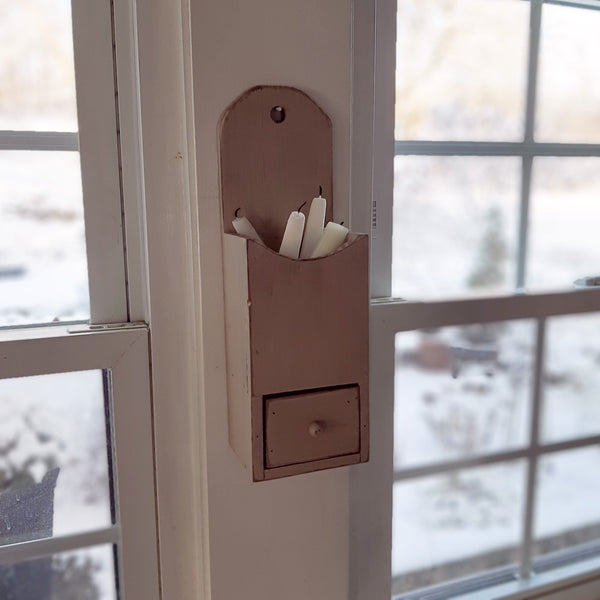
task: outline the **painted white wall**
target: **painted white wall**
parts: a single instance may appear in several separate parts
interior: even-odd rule
[[[349,469],[339,469],[270,482],[252,483],[250,478],[228,444],[223,303],[221,226],[218,176],[217,125],[220,115],[230,102],[247,89],[258,84],[294,85],[311,95],[332,119],[334,134],[334,182],[335,220],[348,219],[351,57],[351,2],[347,0],[196,0],[191,3],[191,11],[199,224],[203,347],[204,351],[203,371],[206,405],[208,472],[208,497],[212,600],[257,599],[316,600],[345,600],[348,596],[348,505]]]

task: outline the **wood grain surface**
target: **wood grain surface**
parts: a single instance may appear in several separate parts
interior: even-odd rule
[[[281,86],[257,86],[247,91],[227,108],[220,121],[220,176],[224,232],[233,233],[232,221],[236,210],[240,208],[239,215],[249,219],[267,246],[278,251],[289,214],[307,201],[303,211],[307,215],[312,198],[318,195],[320,185],[323,190],[323,196],[328,199],[326,221],[333,219],[333,172],[332,127],[330,119],[313,100],[303,92],[294,88]],[[285,118],[277,124],[270,115],[275,107],[283,108]]]

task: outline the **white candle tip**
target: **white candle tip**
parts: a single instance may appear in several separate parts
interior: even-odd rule
[[[238,235],[245,238],[254,240],[263,245],[264,243],[249,220],[245,217],[237,217],[232,221],[232,225],[237,234]]]
[[[294,211],[289,216],[283,238],[280,247],[279,254],[294,259],[298,259],[304,231],[305,220],[305,216],[302,212]]]
[[[307,259],[311,258],[313,252],[324,230],[324,225],[326,209],[326,199],[321,196],[314,198],[312,201],[306,226],[300,254],[300,259]]]
[[[319,258],[331,254],[343,244],[349,231],[345,226],[330,221],[325,228],[310,258]]]

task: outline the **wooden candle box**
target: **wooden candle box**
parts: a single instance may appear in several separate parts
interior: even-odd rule
[[[316,194],[315,178],[323,189],[331,216],[331,122],[310,97],[290,87],[259,87],[248,91],[225,111],[220,128],[221,188],[223,205],[225,298],[229,435],[232,448],[258,481],[368,461],[369,244],[367,235],[350,234],[342,247],[328,257],[306,260],[294,260],[281,256],[270,248],[278,248],[289,213]],[[270,247],[232,234],[231,220],[237,207],[247,216]],[[285,121],[273,121],[273,107],[284,108]]]

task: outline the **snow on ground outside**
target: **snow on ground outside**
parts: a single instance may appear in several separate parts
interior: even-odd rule
[[[411,332],[398,334],[396,345],[397,357],[395,415],[395,469],[522,447],[528,437],[534,331],[529,321],[512,321],[501,330],[494,347],[498,350],[498,364],[482,362],[463,366],[455,379],[448,364],[444,369],[426,369],[415,362],[424,339],[461,347],[466,345],[460,328],[446,328],[434,333]],[[392,572],[397,574],[474,556],[479,553],[518,545],[522,522],[525,482],[524,464],[519,462],[495,467],[485,467],[395,484],[394,501]],[[600,327],[600,316],[594,315],[549,319],[548,358],[546,363],[542,425],[542,439],[556,441],[579,435],[600,433],[600,373],[596,367],[600,358],[600,344],[588,335]],[[592,448],[549,455],[539,463],[538,516],[535,526],[535,537],[541,538],[600,522],[600,472],[597,468],[600,448]]]
[[[87,285],[87,269],[80,170],[78,152],[0,152],[0,326],[50,322],[56,320],[75,320],[89,318],[89,295]],[[2,276],[2,270],[16,270],[16,275]]]

